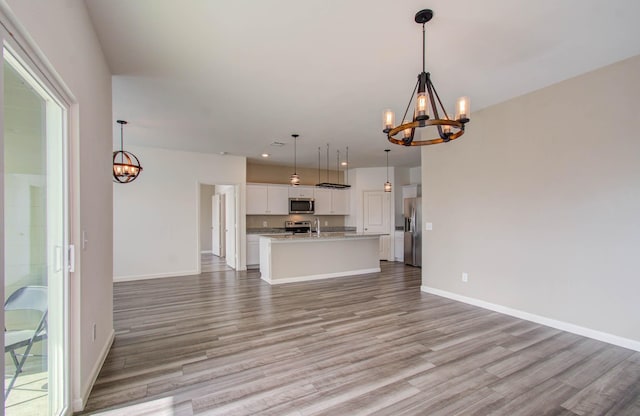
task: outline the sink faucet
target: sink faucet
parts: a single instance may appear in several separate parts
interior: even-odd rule
[[[316,233],[319,237],[320,235],[320,221],[319,217],[316,217],[315,220]]]

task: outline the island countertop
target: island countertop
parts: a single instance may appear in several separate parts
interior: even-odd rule
[[[284,242],[289,242],[292,240],[299,242],[325,240],[338,240],[361,239],[368,239],[373,238],[378,239],[380,236],[388,234],[380,234],[349,232],[322,232],[318,235],[317,233],[292,234],[284,235],[286,234],[272,235],[262,235],[261,238],[266,238],[271,239],[273,243]]]

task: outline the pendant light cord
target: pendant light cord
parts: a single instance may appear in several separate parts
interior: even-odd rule
[[[388,157],[390,149],[387,149],[385,150],[386,154],[386,179],[388,183],[388,168],[389,167],[388,162]]]
[[[422,72],[426,72],[426,46],[425,37],[426,39],[425,23],[423,23],[422,26],[423,36],[423,40],[422,44],[423,48],[423,65]]]

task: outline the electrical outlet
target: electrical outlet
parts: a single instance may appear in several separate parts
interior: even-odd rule
[[[325,220],[324,222],[324,226],[328,226],[328,221]]]
[[[462,274],[462,282],[468,282],[468,274],[464,272]]]
[[[267,221],[263,221],[262,224],[263,227],[268,227],[268,225]]]
[[[433,229],[432,223],[431,222],[427,222],[426,224],[425,222],[425,230],[427,230],[428,231]]]
[[[93,323],[92,335],[92,339],[95,343],[97,332],[96,323]]]

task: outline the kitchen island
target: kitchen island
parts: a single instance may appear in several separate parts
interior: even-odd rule
[[[343,233],[323,233],[319,235],[315,234],[303,234],[268,236],[260,236],[260,266],[261,278],[271,284],[277,284],[329,278],[379,272],[379,234]]]

